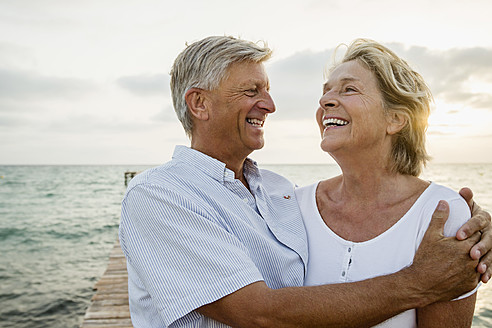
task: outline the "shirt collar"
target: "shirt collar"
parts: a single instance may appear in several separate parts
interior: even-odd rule
[[[182,145],[177,145],[172,156],[173,160],[178,160],[187,163],[192,166],[218,181],[223,182],[227,181],[232,182],[235,178],[235,174],[231,169],[226,168],[226,164],[201,152]],[[260,172],[256,162],[248,157],[244,164],[243,171],[246,178],[249,182],[254,176],[258,181],[260,178]]]

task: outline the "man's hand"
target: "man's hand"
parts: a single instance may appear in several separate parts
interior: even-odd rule
[[[474,259],[469,256],[470,249],[480,238],[480,233],[477,233],[462,241],[457,240],[455,237],[444,237],[443,232],[444,225],[449,215],[449,207],[446,201],[440,201],[424,237],[416,254],[412,265],[408,269],[411,282],[420,293],[422,300],[421,307],[437,301],[447,301],[458,297],[475,288],[480,278],[480,274],[475,269],[478,263],[478,259]]]
[[[459,229],[456,236],[458,240],[463,240],[478,232],[481,233],[481,240],[470,249],[470,256],[474,259],[480,259],[480,262],[477,267],[477,271],[482,274],[481,279],[485,284],[492,276],[492,231],[491,218],[490,214],[482,210],[473,200],[473,192],[468,188],[462,188],[460,191],[460,195],[467,201],[472,215],[471,219]]]

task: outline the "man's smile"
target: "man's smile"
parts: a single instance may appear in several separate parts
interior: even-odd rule
[[[258,119],[254,118],[247,118],[246,121],[250,124],[257,127],[263,127],[265,121],[263,120]]]

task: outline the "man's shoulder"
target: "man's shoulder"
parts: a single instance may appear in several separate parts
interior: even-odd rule
[[[170,161],[165,164],[147,169],[144,171],[137,174],[128,184],[127,193],[135,188],[146,187],[151,187],[168,188],[173,189],[177,186],[184,185],[187,180],[192,181],[193,172],[190,172],[190,168],[186,165],[184,165],[178,161]]]
[[[271,198],[275,198],[277,196],[282,197],[280,198],[288,197],[287,199],[293,196],[295,187],[294,183],[285,177],[279,174],[269,170],[263,169],[259,169],[262,177],[262,182],[263,186],[268,193]]]
[[[144,184],[152,184],[165,179],[168,173],[172,172],[172,166],[173,168],[172,162],[168,162],[168,163],[158,166],[147,169],[139,173],[133,177],[128,186],[128,189],[131,189],[136,186]]]
[[[260,169],[260,171],[262,178],[263,184],[267,186],[282,186],[295,187],[294,183],[285,177],[279,174],[269,170],[265,169]]]

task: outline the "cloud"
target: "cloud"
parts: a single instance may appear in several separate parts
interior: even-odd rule
[[[0,63],[1,67],[11,67],[24,66],[28,65],[33,62],[33,57],[32,52],[29,48],[13,43],[8,42],[0,41]]]
[[[318,100],[321,94],[323,79],[323,72],[326,65],[331,57],[332,49],[327,51],[319,52],[306,51],[297,53],[287,58],[274,62],[267,67],[271,85],[271,93],[274,99],[278,111],[274,115],[279,119],[293,119],[304,118],[313,119]]]
[[[22,101],[17,101],[14,99],[3,99],[2,100],[0,96],[0,114],[14,114],[20,115],[18,114],[37,112],[43,110],[42,106],[35,102],[31,102],[27,103]]]
[[[151,120],[154,120],[160,122],[177,122],[179,121],[174,110],[174,108],[171,104],[167,104],[169,105],[164,106],[161,111],[157,114],[151,117]]]
[[[388,43],[388,47],[409,62],[411,66],[424,76],[435,97],[453,104],[460,104],[467,108],[492,109],[492,97],[490,93],[472,91],[473,83],[492,82],[492,49],[475,47],[471,48],[458,48],[437,51],[418,46],[407,47],[400,43]],[[321,95],[321,85],[323,81],[323,73],[327,65],[332,63],[333,48],[321,52],[303,51],[272,63],[267,66],[271,84],[271,93],[276,103],[278,111],[273,118],[278,120],[291,119],[312,119]]]
[[[462,92],[458,91],[454,92],[449,91],[440,94],[448,101],[452,103],[464,103],[468,107],[487,109],[492,109],[492,95],[488,93],[482,93]]]
[[[17,70],[11,69],[0,69],[0,98],[23,100],[46,98],[78,98],[88,93],[93,92],[96,88],[94,84],[86,80],[75,78],[68,78],[44,76],[32,71]]]
[[[127,76],[121,77],[116,80],[117,85],[124,89],[134,94],[139,96],[158,95],[164,95],[169,97],[170,93],[169,86],[170,79],[169,75],[165,74],[155,74],[153,75],[144,74],[140,75]]]
[[[75,134],[86,135],[89,133],[98,133],[110,135],[119,134],[139,133],[147,131],[154,128],[158,128],[159,124],[150,120],[133,120],[110,117],[101,117],[97,115],[87,114],[78,114],[70,113],[67,115],[55,119],[51,118],[50,120],[39,126],[39,129],[47,132],[65,134]]]
[[[2,115],[2,113],[0,113],[0,127],[2,127],[2,129],[8,129],[24,125],[30,120],[16,116],[8,115]]]
[[[430,87],[435,97],[438,97],[450,103],[462,103],[470,107],[492,109],[492,97],[489,93],[483,92],[472,92],[472,83],[492,83],[492,49],[479,47],[467,48],[455,48],[446,50],[436,51],[421,47],[405,47],[401,44],[397,43],[391,43],[387,45],[399,55],[409,61],[412,66],[423,75]]]
[[[468,108],[487,108],[492,109],[492,95],[482,92],[476,92],[470,91],[470,79],[481,81],[492,81],[492,61],[487,59],[492,57],[492,49],[484,48],[458,48],[436,51],[425,47],[417,46],[408,47],[400,43],[389,43],[388,46],[403,58],[409,62],[412,67],[422,74],[430,86],[435,97],[450,103],[463,105]],[[283,120],[302,119],[312,120],[321,94],[321,87],[324,80],[323,72],[332,62],[334,48],[318,52],[306,50],[285,58],[268,62],[267,67],[271,85],[271,94],[276,104],[277,111],[271,119],[279,121]],[[142,74],[122,77],[116,80],[118,86],[138,96],[161,95],[170,98],[169,78],[167,74]],[[165,106],[160,113],[151,118],[159,121],[175,121],[176,117],[171,107]]]

